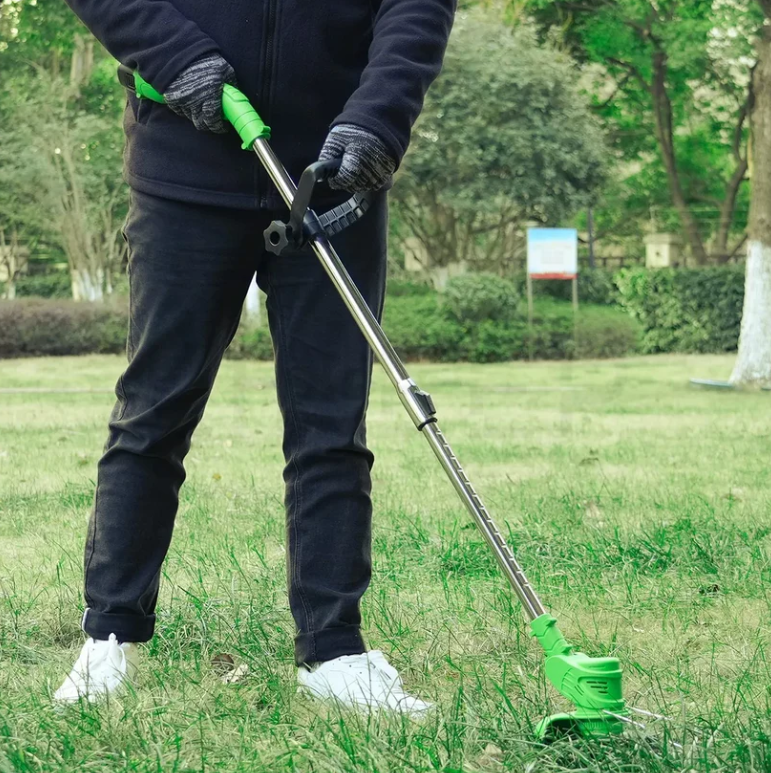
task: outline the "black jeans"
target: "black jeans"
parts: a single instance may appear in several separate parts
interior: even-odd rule
[[[125,233],[130,249],[130,320],[127,345],[129,365],[116,386],[117,402],[110,418],[108,441],[98,467],[98,482],[85,553],[85,598],[88,607],[82,625],[89,636],[139,642],[152,638],[161,567],[169,547],[192,433],[202,418],[223,354],[238,326],[243,301],[253,274],[267,295],[268,317],[275,350],[278,399],[284,422],[289,601],[298,631],[295,646],[297,664],[363,652],[359,604],[371,578],[371,469],[373,458],[365,443],[365,416],[373,362],[369,348],[314,254],[308,248],[277,257],[264,251],[262,232],[276,213],[242,211],[166,200],[134,191]],[[364,218],[332,240],[347,268],[373,311],[380,316],[385,286],[387,203],[383,194]]]

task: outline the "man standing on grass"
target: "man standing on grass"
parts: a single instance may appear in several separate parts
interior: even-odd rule
[[[369,348],[313,254],[307,249],[277,257],[264,252],[261,233],[284,207],[254,155],[244,153],[221,111],[223,84],[237,84],[273,129],[273,147],[295,178],[314,159],[343,159],[322,207],[339,203],[345,192],[385,190],[405,151],[427,89],[440,70],[456,0],[86,0],[66,1],[115,58],[137,71],[166,97],[167,107],[129,95],[124,122],[127,139],[125,169],[132,201],[124,233],[128,242],[131,298],[127,369],[119,379],[86,542],[84,630],[90,638],[55,697],[58,701],[94,700],[120,689],[138,670],[138,644],[152,638],[161,568],[169,547],[192,433],[201,419],[224,351],[236,331],[244,298],[254,274],[264,290],[275,351],[278,398],[284,421],[289,601],[297,628],[295,647],[299,684],[312,695],[355,705],[421,713],[430,706],[405,692],[398,674],[379,651],[367,652],[361,634],[359,604],[371,578],[371,457],[365,441],[365,418],[372,364]],[[335,238],[342,258],[370,307],[380,315],[385,285],[387,214],[386,193],[379,195],[365,218]]]

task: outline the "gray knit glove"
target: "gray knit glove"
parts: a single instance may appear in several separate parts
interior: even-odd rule
[[[371,191],[378,190],[388,183],[397,165],[384,143],[374,134],[358,126],[349,124],[341,124],[334,127],[329,134],[323,146],[319,157],[322,161],[341,158],[342,162],[339,170],[328,181],[329,186],[334,189],[355,192]]]
[[[181,73],[170,85],[163,95],[167,105],[176,113],[192,121],[196,129],[216,133],[225,133],[229,127],[222,110],[222,96],[224,83],[235,85],[235,74],[233,68],[218,54],[207,56],[196,61]]]

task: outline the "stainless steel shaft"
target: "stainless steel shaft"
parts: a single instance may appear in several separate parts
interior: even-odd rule
[[[317,237],[310,243],[314,251],[387,374],[415,425],[424,435],[460,497],[489,545],[530,618],[535,619],[546,611],[511,550],[470,481],[433,417],[433,412],[427,408],[425,396],[409,376],[393,347],[333,248],[325,237]],[[297,188],[265,139],[257,139],[252,147],[290,209]]]

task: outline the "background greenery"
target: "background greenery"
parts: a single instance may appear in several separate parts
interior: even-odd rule
[[[646,232],[667,230],[683,236],[688,260],[695,264],[732,263],[743,245],[748,204],[747,110],[751,102],[749,73],[753,64],[752,36],[761,21],[755,0],[499,0],[462,1],[444,72],[431,91],[393,194],[391,272],[403,276],[406,255],[424,262],[423,277],[442,286],[438,271],[454,260],[513,279],[522,271],[524,226],[535,224],[579,226],[585,241],[591,209],[597,264],[640,263]],[[16,0],[0,5],[0,233],[8,244],[18,244],[14,290],[6,282],[5,293],[97,300],[125,292],[125,246],[119,234],[128,201],[120,170],[122,94],[114,75],[115,64],[60,0]],[[591,267],[586,241],[581,244],[582,267]]]
[[[532,325],[527,320],[523,275],[507,280],[488,273],[472,273],[451,279],[441,293],[422,282],[390,280],[385,308],[384,327],[400,355],[407,360],[491,362],[527,359],[574,359],[620,357],[635,353],[690,352],[715,353],[734,351],[738,342],[744,291],[744,269],[740,264],[690,269],[625,269],[614,274],[598,270],[581,273],[580,287],[587,300],[576,313],[565,298],[568,282],[537,282]],[[81,304],[70,301],[29,298],[0,302],[0,358],[95,353],[118,353],[124,350],[128,308],[124,298],[105,304]],[[272,347],[268,328],[245,320],[227,354],[231,359],[272,359]]]

